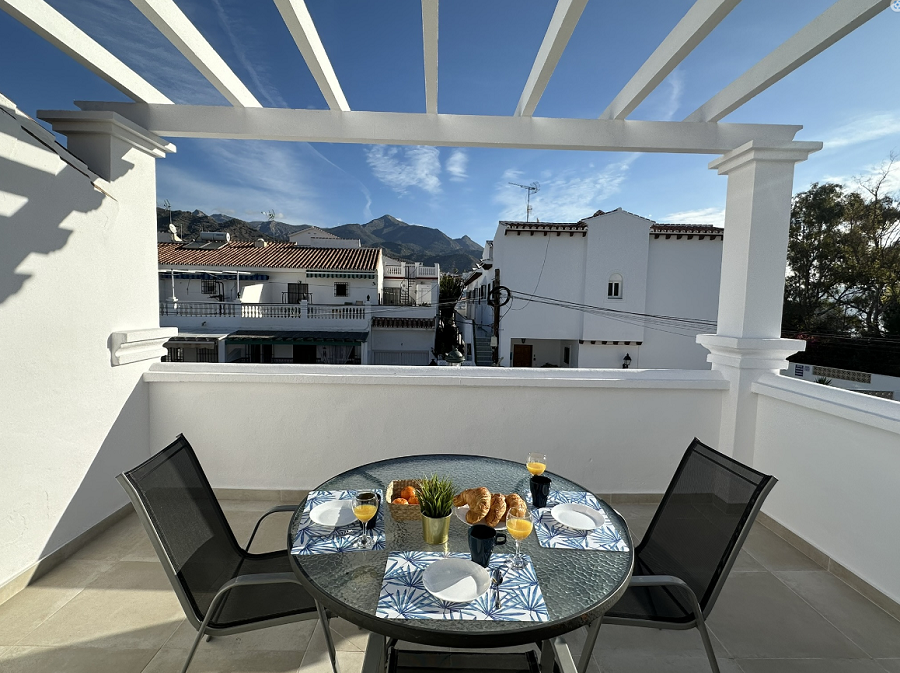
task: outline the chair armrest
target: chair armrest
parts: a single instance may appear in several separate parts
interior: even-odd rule
[[[249,553],[252,542],[263,520],[271,514],[283,512],[294,512],[299,505],[278,505],[269,510],[260,517],[256,524],[245,548],[245,551]]]
[[[681,579],[677,577],[669,575],[652,575],[648,576],[632,576],[628,586],[675,586],[681,588],[688,595],[695,618],[699,620],[703,618],[702,611],[695,593],[688,584]]]

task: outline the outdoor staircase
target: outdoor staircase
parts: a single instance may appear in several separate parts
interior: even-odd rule
[[[491,340],[490,336],[475,336],[475,362],[477,366],[492,366],[492,359]]]

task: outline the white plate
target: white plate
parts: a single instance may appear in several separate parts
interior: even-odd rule
[[[474,524],[470,524],[466,519],[466,516],[469,510],[468,504],[455,508],[455,513],[458,519],[460,519],[465,524],[470,526],[478,524],[482,524],[486,525],[483,518]],[[506,530],[506,514],[494,527],[495,530],[502,531]]]
[[[579,530],[592,530],[600,527],[606,523],[606,518],[604,513],[586,505],[574,503],[564,503],[554,506],[551,510],[551,514],[555,520],[567,527]]]
[[[457,558],[445,558],[432,562],[423,573],[423,583],[426,590],[442,601],[466,603],[474,600],[488,591],[490,584],[490,576],[487,570],[479,565],[467,559]]]
[[[312,521],[318,524],[331,527],[340,527],[345,526],[357,520],[353,512],[352,504],[352,500],[330,500],[314,507],[310,512],[310,517]]]

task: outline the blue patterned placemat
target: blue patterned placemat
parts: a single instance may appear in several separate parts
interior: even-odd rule
[[[500,586],[501,608],[495,609],[495,592],[493,586],[484,594],[472,602],[462,603],[442,601],[430,594],[424,587],[422,576],[425,569],[431,562],[447,557],[470,559],[470,555],[462,553],[417,552],[389,552],[383,583],[376,612],[377,617],[400,619],[443,619],[543,622],[549,621],[549,614],[530,557],[525,556],[526,566],[522,569],[513,569],[508,567],[512,554],[492,554],[488,570],[503,566],[503,581]]]
[[[553,518],[551,511],[553,505],[564,503],[577,503],[589,506],[599,511],[604,510],[594,495],[587,492],[551,490],[548,497],[548,507],[531,510],[536,535],[541,546],[551,548],[615,551],[629,551],[628,545],[615,526],[608,522],[596,529],[587,531],[578,530],[566,527]],[[530,492],[526,497],[527,502],[532,503]]]
[[[382,501],[376,516],[375,528],[367,531],[368,536],[374,540],[374,546],[366,549],[356,546],[361,536],[361,530],[359,522],[355,520],[350,524],[338,528],[316,524],[310,518],[310,511],[315,507],[330,500],[352,500],[358,490],[310,491],[300,521],[297,533],[291,550],[291,554],[304,555],[376,550],[385,548],[384,515],[386,507],[382,490],[378,489],[370,489],[381,497]]]

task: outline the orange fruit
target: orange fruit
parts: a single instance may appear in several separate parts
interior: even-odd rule
[[[412,497],[415,497],[416,495],[415,489],[411,486],[407,486],[402,489],[400,496],[408,500]]]
[[[405,505],[409,504],[407,500],[405,498],[400,497],[396,498],[392,501],[392,504],[398,504]]]
[[[408,499],[408,504],[413,505],[418,505],[419,503],[419,499],[414,495]]]

